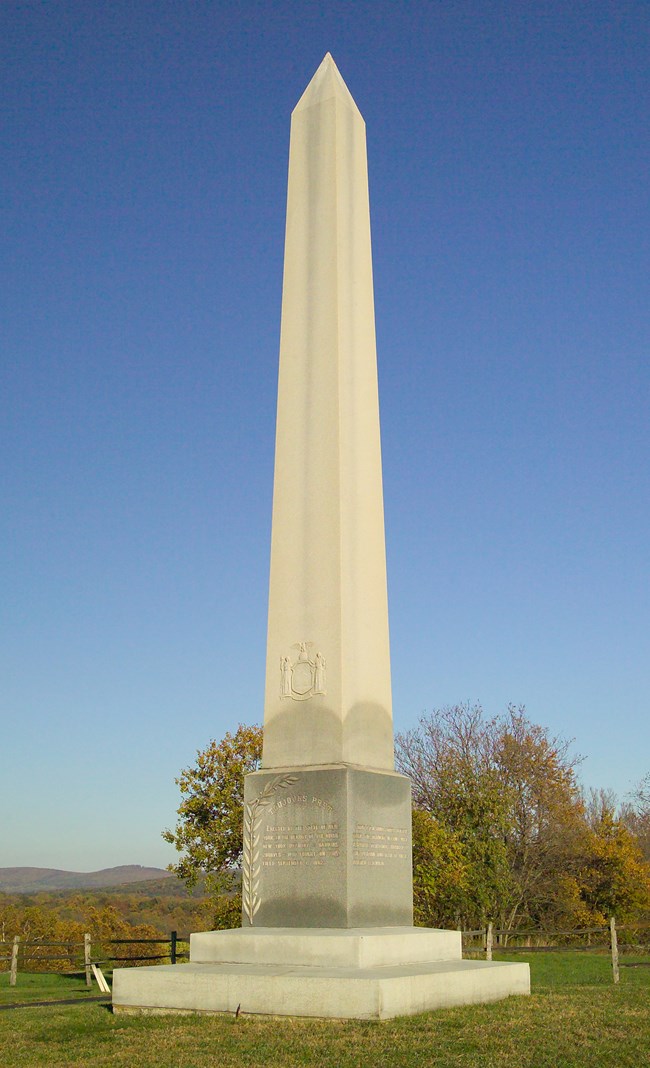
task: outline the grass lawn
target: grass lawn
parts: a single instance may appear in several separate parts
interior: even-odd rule
[[[113,1017],[106,1007],[93,1003],[0,1011],[0,1052],[3,1068],[22,1068],[33,1065],[138,1068],[213,1068],[316,1065],[337,1066],[430,1066],[437,1068],[588,1068],[637,1068],[650,1062],[650,968],[621,968],[621,983],[614,987],[607,956],[569,952],[531,955],[532,997],[515,998],[489,1005],[446,1010],[380,1023],[306,1021],[224,1016]],[[9,990],[7,973],[0,975],[0,1002],[70,996],[87,998],[83,979],[19,975],[17,987]],[[527,959],[519,954],[498,959]]]
[[[70,976],[51,974],[19,973],[16,987],[10,987],[8,972],[0,973],[0,1007],[9,1004],[72,998],[86,999],[99,993],[97,985],[94,981],[91,989],[86,986],[84,974]]]

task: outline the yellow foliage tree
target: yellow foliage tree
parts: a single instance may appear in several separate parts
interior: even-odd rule
[[[184,797],[177,811],[179,819],[175,830],[165,830],[162,837],[182,855],[177,863],[169,865],[170,870],[192,887],[203,877],[208,891],[214,898],[214,928],[239,926],[241,914],[241,896],[237,888],[239,867],[243,844],[243,802],[244,774],[258,769],[262,753],[262,727],[240,725],[234,735],[227,733],[221,742],[211,741],[205,749],[198,752],[196,764],[183,770],[176,781]]]

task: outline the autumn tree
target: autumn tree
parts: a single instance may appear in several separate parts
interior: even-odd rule
[[[538,925],[557,923],[557,888],[560,879],[575,876],[584,846],[586,832],[582,794],[574,771],[582,759],[572,754],[570,742],[531,722],[523,709],[510,706],[505,715],[495,721],[495,764],[509,807],[506,841],[513,891],[502,919],[503,926],[514,927],[520,919]]]
[[[613,908],[623,915],[641,915],[649,900],[648,868],[639,852],[639,841],[623,817],[607,815],[585,802],[575,776],[580,759],[572,753],[570,743],[530,721],[524,708],[509,706],[504,715],[488,719],[479,705],[459,705],[422,716],[416,729],[396,737],[396,766],[412,780],[414,902],[415,922],[427,926],[482,927],[490,919],[506,930],[527,925],[555,927],[561,924],[574,927],[603,922]],[[214,927],[239,926],[241,903],[237,878],[242,849],[244,775],[259,768],[262,747],[262,728],[243,726],[198,753],[195,765],[182,771],[177,781],[183,796],[175,829],[162,835],[181,855],[169,868],[192,887],[201,879],[213,897]],[[643,783],[636,812],[642,814]],[[605,809],[608,795],[601,792]]]
[[[457,860],[462,856],[463,892],[455,892],[444,898],[439,889],[435,896],[436,908],[425,917],[427,925],[435,926],[449,921],[450,913],[454,913],[456,921],[468,926],[478,925],[495,916],[501,904],[510,895],[510,875],[506,845],[508,807],[494,761],[493,724],[485,719],[479,706],[463,706],[447,708],[421,718],[417,729],[396,736],[396,767],[411,778],[414,809],[424,811],[432,817],[448,847],[455,843]],[[415,896],[423,896],[423,889],[420,884],[425,868],[414,868]],[[426,869],[431,881],[435,868],[434,859],[432,854]],[[428,843],[432,845],[432,829],[428,829]],[[434,899],[429,889],[427,899],[432,906]],[[443,880],[451,889],[448,871]]]
[[[131,924],[121,917],[115,907],[110,905],[93,905],[87,898],[79,906],[77,918],[71,919],[66,914],[69,910],[67,900],[62,903],[54,895],[47,895],[49,901],[36,905],[22,903],[31,899],[27,896],[18,898],[18,903],[4,901],[5,895],[0,895],[0,933],[2,942],[9,943],[17,934],[21,940],[21,967],[29,971],[49,971],[68,972],[79,967],[83,959],[84,934],[89,933],[96,953],[101,946],[105,955],[111,957],[115,952],[122,962],[144,956],[156,955],[158,948],[131,940],[138,939],[149,940],[167,936],[157,928],[149,924]],[[121,939],[118,949],[110,945],[112,939]],[[56,943],[55,948],[47,943]]]
[[[461,843],[464,862],[463,923],[469,927],[481,924],[494,917],[502,927],[511,928],[522,921],[537,923],[547,921],[559,876],[570,874],[583,854],[578,845],[584,835],[583,807],[574,771],[579,759],[570,753],[570,744],[529,721],[523,708],[509,707],[504,716],[487,719],[480,706],[459,705],[422,716],[416,729],[396,737],[396,761],[398,769],[412,779],[414,807],[423,810]]]
[[[650,773],[648,773],[636,786],[631,792],[628,799],[621,808],[621,817],[627,828],[636,838],[645,860],[650,863]]]
[[[625,807],[618,809],[615,796],[609,791],[592,791],[587,807],[587,816],[589,828],[579,879],[580,897],[589,911],[591,922],[603,923],[614,913],[619,920],[647,919],[650,915],[650,865],[644,857],[641,841],[635,831],[630,828],[625,817]]]
[[[238,926],[241,906],[235,893],[236,875],[242,854],[244,774],[257,770],[261,761],[262,745],[262,727],[240,725],[233,736],[228,732],[220,742],[211,741],[205,749],[198,751],[195,765],[182,771],[176,781],[184,798],[177,811],[179,817],[175,830],[165,830],[162,835],[181,855],[177,863],[168,865],[170,870],[192,887],[204,876],[207,891],[215,897],[215,926]]]
[[[446,827],[425,810],[415,808],[413,812],[412,829],[413,864],[413,897],[414,923],[418,926],[458,927],[460,923],[460,917],[467,913],[468,899],[472,896],[471,862],[465,845],[458,834]]]

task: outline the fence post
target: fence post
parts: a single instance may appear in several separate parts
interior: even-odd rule
[[[177,944],[177,930],[171,931],[170,944],[170,952],[171,964],[176,965]]]
[[[16,984],[18,967],[18,954],[20,939],[20,937],[16,935],[13,941],[11,962],[10,975],[10,985],[15,986]]]
[[[492,960],[493,942],[493,923],[490,921],[488,924],[486,935],[486,960],[490,961]]]
[[[85,933],[84,936],[84,959],[86,982],[86,986],[91,989],[92,986],[91,955],[91,937],[89,933]]]
[[[610,929],[611,949],[613,980],[615,984],[619,982],[619,959],[617,937],[615,918],[613,914],[610,918]]]

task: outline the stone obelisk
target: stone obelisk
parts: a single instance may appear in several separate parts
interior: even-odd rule
[[[278,397],[264,728],[264,767],[342,762],[393,770],[393,746],[384,527],[365,123],[330,54],[324,59],[293,112],[291,126]]]
[[[530,992],[528,965],[461,960],[461,932],[412,928],[410,783],[393,769],[388,625],[367,172],[364,122],[329,53],[298,103],[292,117],[283,298],[272,540],[263,762],[245,781],[241,929],[192,933],[189,963],[113,971],[113,1012],[220,1012],[355,1018],[382,1018]]]
[[[333,60],[328,53],[292,113],[279,374],[262,771],[246,778],[243,925],[318,927],[380,926],[412,923],[409,781],[394,772],[383,504],[365,123]]]

